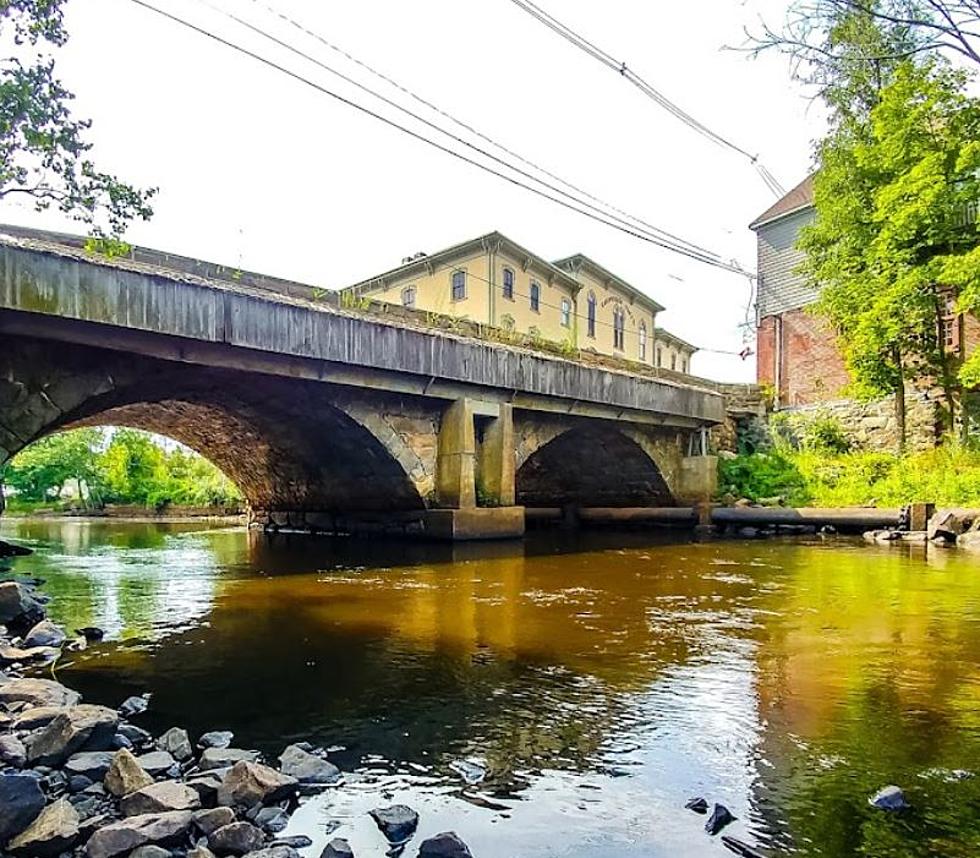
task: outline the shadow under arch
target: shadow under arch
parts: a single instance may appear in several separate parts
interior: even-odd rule
[[[658,465],[639,444],[615,428],[585,425],[564,431],[534,451],[519,468],[516,475],[517,503],[529,507],[556,507],[568,505],[600,507],[668,506],[674,502],[670,489]]]
[[[187,372],[178,367],[145,376],[138,382],[90,397],[43,428],[31,441],[59,431],[86,426],[114,425],[151,431],[178,441],[213,462],[240,490],[252,509],[314,511],[318,512],[414,510],[424,508],[424,502],[405,470],[375,435],[330,401],[324,385],[210,369]]]

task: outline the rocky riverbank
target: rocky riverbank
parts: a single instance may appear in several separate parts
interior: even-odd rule
[[[343,788],[345,777],[323,749],[301,741],[287,746],[275,761],[265,761],[257,751],[235,747],[233,733],[213,730],[195,739],[178,725],[155,737],[133,721],[152,704],[144,697],[130,697],[117,708],[83,701],[77,692],[39,674],[66,650],[79,649],[98,643],[102,633],[95,628],[78,629],[73,636],[46,618],[41,580],[11,573],[9,557],[25,554],[4,543],[0,547],[0,610],[0,858],[238,858],[309,858],[313,840],[305,835],[282,836],[292,813],[308,798],[326,790]],[[387,856],[407,855],[418,826],[419,815],[406,805],[377,806],[369,813],[389,844]],[[454,832],[443,832],[418,844],[418,858],[473,858],[468,848]],[[334,838],[324,848],[319,858],[351,858],[354,853],[345,839]]]
[[[896,543],[930,544],[945,548],[953,548],[980,555],[980,510],[939,510],[929,518],[925,529],[882,529],[864,532],[865,541],[879,544]]]

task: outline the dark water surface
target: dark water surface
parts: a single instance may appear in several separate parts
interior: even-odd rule
[[[980,856],[980,563],[952,552],[834,542],[668,543],[648,535],[532,536],[524,544],[447,547],[263,536],[194,525],[5,521],[0,533],[35,544],[40,554],[17,565],[46,577],[52,617],[70,626],[97,625],[108,630],[107,642],[61,662],[57,676],[92,700],[116,705],[129,694],[152,691],[151,709],[139,722],[155,732],[179,724],[193,731],[232,728],[238,745],[276,754],[289,741],[304,739],[336,749],[332,758],[356,777],[299,809],[288,831],[317,839],[306,855],[318,856],[331,825],[350,839],[359,858],[384,855],[381,837],[363,811],[387,800],[408,802],[422,813],[420,836],[455,828],[479,858],[582,856],[658,858],[732,854],[702,831],[704,819],[682,808],[691,795],[725,803],[739,819],[725,831],[774,854],[829,856]],[[899,818],[871,810],[866,798],[889,782],[903,786],[914,809]],[[476,761],[489,772],[482,784],[467,786],[456,769],[461,761]],[[958,779],[953,770],[977,771],[978,777]]]

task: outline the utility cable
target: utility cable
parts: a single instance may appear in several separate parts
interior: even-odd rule
[[[593,211],[603,217],[610,218],[631,229],[637,228],[625,219],[614,215],[553,185],[447,130],[294,46],[233,13],[212,4],[209,0],[197,0],[200,4],[230,19],[239,25],[313,64],[437,132],[493,161],[527,179],[543,186],[549,190]],[[644,222],[647,229],[655,238],[681,246],[693,252],[720,261],[720,256],[716,253],[664,230]],[[320,37],[290,19],[285,19],[305,33],[323,41]],[[270,7],[264,7],[276,14]],[[635,217],[629,219],[639,222]]]
[[[439,143],[388,118],[270,59],[174,14],[161,9],[143,0],[130,0],[135,4],[250,58],[268,67],[278,71],[351,108],[461,161],[547,200],[633,237],[719,269],[747,276],[747,272],[740,266],[678,246],[599,216],[532,186]]]
[[[519,8],[530,15],[558,35],[596,60],[619,74],[661,107],[693,130],[720,146],[727,148],[748,159],[769,189],[778,196],[784,195],[785,190],[768,169],[760,162],[758,157],[706,126],[629,68],[626,63],[615,58],[529,0],[510,0]]]

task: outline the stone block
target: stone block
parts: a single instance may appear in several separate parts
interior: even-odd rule
[[[437,540],[456,541],[505,539],[519,538],[523,536],[525,531],[525,512],[522,506],[492,508],[448,509],[429,510],[425,513],[424,526],[424,536]]]

